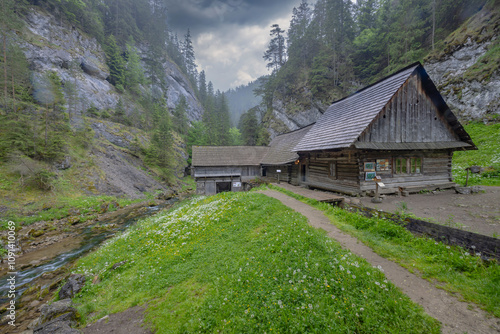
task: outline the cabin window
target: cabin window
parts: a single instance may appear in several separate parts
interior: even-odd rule
[[[337,179],[337,166],[335,162],[330,162],[328,166],[328,176],[333,179]]]
[[[422,158],[414,157],[410,157],[412,158],[395,158],[394,165],[393,163],[394,169],[394,174],[421,174],[422,168]]]

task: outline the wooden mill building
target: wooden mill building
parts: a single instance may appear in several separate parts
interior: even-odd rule
[[[245,183],[257,177],[261,176],[261,161],[270,148],[259,146],[193,146],[192,157],[193,175],[197,184],[197,193],[210,195],[225,191],[240,191],[244,190]]]
[[[477,149],[471,139],[443,99],[421,64],[415,63],[341,100],[334,102],[313,125],[275,137],[269,147],[193,147],[193,167],[199,193],[210,194],[225,190],[239,190],[243,188],[233,187],[227,189],[228,182],[240,182],[260,176],[277,178],[278,172],[282,181],[305,186],[356,195],[369,193],[375,189],[374,176],[380,176],[386,193],[395,192],[402,188],[411,191],[453,187],[452,172],[452,155],[455,150]]]
[[[282,181],[297,185],[299,184],[299,155],[293,151],[294,148],[311,128],[313,124],[294,131],[276,136],[269,145],[269,151],[264,157],[261,163],[262,167],[262,176],[274,179],[279,179]]]
[[[375,189],[375,183],[371,180],[376,176],[380,176],[388,192],[396,191],[400,188],[411,190],[445,188],[454,186],[452,178],[452,151],[459,150],[476,149],[471,139],[443,99],[421,64],[416,63],[348,97],[333,103],[294,148],[300,157],[300,184],[350,194],[362,194]]]

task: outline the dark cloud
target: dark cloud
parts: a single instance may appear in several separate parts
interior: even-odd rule
[[[294,0],[180,0],[167,0],[169,16],[169,23],[173,30],[180,31],[184,31],[189,28],[196,33],[219,28],[227,24],[236,24],[241,26],[266,24],[271,18],[287,15],[291,16],[290,5],[298,2]]]
[[[269,38],[270,26],[275,23],[286,29],[292,14],[292,8],[299,5],[302,0],[166,0],[167,4],[169,24],[170,28],[178,34],[181,41],[188,28],[190,29],[195,50],[196,59],[200,70],[206,70],[207,79],[212,81],[216,89],[223,90],[253,81],[260,76],[268,73],[262,56],[265,51]]]

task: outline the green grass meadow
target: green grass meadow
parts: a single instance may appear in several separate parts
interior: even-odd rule
[[[477,122],[473,122],[463,126],[471,137],[478,150],[470,151],[455,151],[453,158],[453,165],[452,169],[454,181],[459,184],[464,185],[466,180],[466,168],[477,165],[486,169],[480,174],[469,174],[469,185],[500,186],[500,123],[485,124]]]
[[[439,333],[440,325],[385,278],[383,272],[345,250],[320,231],[308,226],[306,218],[273,199],[260,193],[224,193],[209,197],[198,197],[181,203],[174,208],[141,221],[124,233],[110,240],[96,251],[78,262],[75,271],[91,277],[99,276],[99,283],[91,284],[91,278],[75,301],[82,315],[83,323],[92,322],[110,313],[119,312],[136,305],[146,305],[146,322],[158,333],[224,332],[231,333]],[[125,260],[125,264],[113,271],[113,264]]]

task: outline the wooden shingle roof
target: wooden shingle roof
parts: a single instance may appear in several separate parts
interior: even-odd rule
[[[333,103],[298,144],[295,146],[294,151],[308,151],[345,148],[350,147],[357,138],[367,127],[398,90],[421,64],[414,64],[350,96]]]
[[[259,146],[193,146],[192,150],[192,166],[206,167],[213,166],[259,166],[263,158],[269,150],[269,147]]]
[[[298,154],[292,150],[312,127],[314,123],[312,124],[297,130],[276,136],[269,145],[269,150],[263,159],[262,162],[263,165],[282,165],[293,162],[299,158]]]

